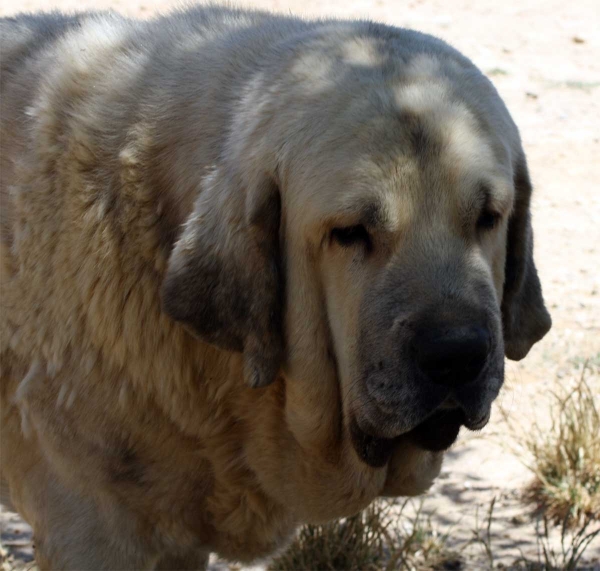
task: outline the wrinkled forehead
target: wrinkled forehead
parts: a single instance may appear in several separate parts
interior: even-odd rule
[[[387,91],[382,98],[386,107],[364,117],[356,116],[356,125],[348,126],[349,137],[337,137],[337,149],[319,148],[321,164],[314,194],[311,198],[315,216],[348,223],[350,218],[359,217],[355,222],[389,226],[392,230],[407,218],[423,211],[457,211],[485,206],[504,214],[512,209],[513,191],[510,143],[500,129],[495,129],[464,101],[459,98],[449,82],[438,76],[438,61],[424,55],[422,60],[412,64],[428,78],[416,77],[414,82],[405,80]]]

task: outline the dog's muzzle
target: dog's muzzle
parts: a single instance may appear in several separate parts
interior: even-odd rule
[[[494,353],[493,335],[483,322],[438,322],[434,325],[430,320],[428,324],[413,331],[408,350],[410,366],[414,374],[403,380],[417,396],[413,400],[395,401],[386,397],[386,392],[378,393],[371,388],[372,401],[381,414],[373,413],[374,407],[365,415],[358,411],[350,423],[350,431],[355,448],[365,462],[373,466],[385,464],[399,439],[408,439],[422,449],[435,452],[446,450],[454,443],[462,426],[472,430],[479,430],[485,426],[490,418],[491,404],[498,392],[503,376],[503,364],[499,369]]]

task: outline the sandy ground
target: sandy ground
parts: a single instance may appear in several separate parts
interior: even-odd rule
[[[600,0],[526,0],[498,2],[494,0],[331,0],[323,3],[316,0],[241,0],[238,4],[301,14],[367,18],[427,32],[445,39],[471,58],[495,83],[521,130],[535,187],[534,209],[537,261],[545,293],[554,321],[554,329],[523,363],[508,365],[507,385],[498,402],[512,420],[527,429],[536,416],[544,422],[550,391],[577,378],[584,359],[600,359]],[[464,435],[447,456],[442,474],[425,501],[425,509],[441,532],[450,532],[450,541],[459,547],[471,537],[478,505],[480,521],[493,497],[497,498],[492,529],[496,563],[508,565],[523,552],[535,560],[537,551],[535,523],[519,499],[521,489],[530,476],[512,449],[513,439],[498,410],[482,434]],[[177,5],[167,0],[1,0],[0,15],[43,9],[76,10],[110,8],[128,15],[146,17]],[[4,511],[0,517],[3,547],[24,562],[32,556],[27,526],[15,515]],[[469,549],[469,568],[483,568],[489,565],[476,545]],[[587,550],[588,565],[600,569],[600,539]],[[600,391],[598,368],[588,379]],[[214,569],[227,567],[215,561]]]

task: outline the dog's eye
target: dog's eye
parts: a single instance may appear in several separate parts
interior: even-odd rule
[[[366,228],[362,225],[357,225],[341,228],[334,228],[331,233],[332,239],[342,246],[345,247],[349,247],[358,244],[363,244],[370,250],[372,245],[371,238]]]
[[[490,211],[484,211],[480,216],[477,221],[477,225],[478,229],[483,230],[491,230],[495,228],[499,222],[501,217],[498,213]]]

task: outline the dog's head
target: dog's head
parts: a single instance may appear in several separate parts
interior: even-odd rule
[[[531,186],[518,132],[493,86],[464,58],[440,42],[418,35],[369,27],[371,34],[329,33],[282,60],[276,76],[259,75],[248,87],[237,111],[222,160],[204,179],[202,191],[173,251],[163,292],[165,310],[209,342],[244,354],[244,380],[253,387],[265,387],[281,373],[289,387],[287,410],[291,430],[310,436],[341,420],[361,460],[372,466],[385,465],[396,447],[437,451],[450,447],[462,425],[477,430],[486,423],[504,377],[504,357],[521,360],[550,327],[534,262],[529,209]]]

